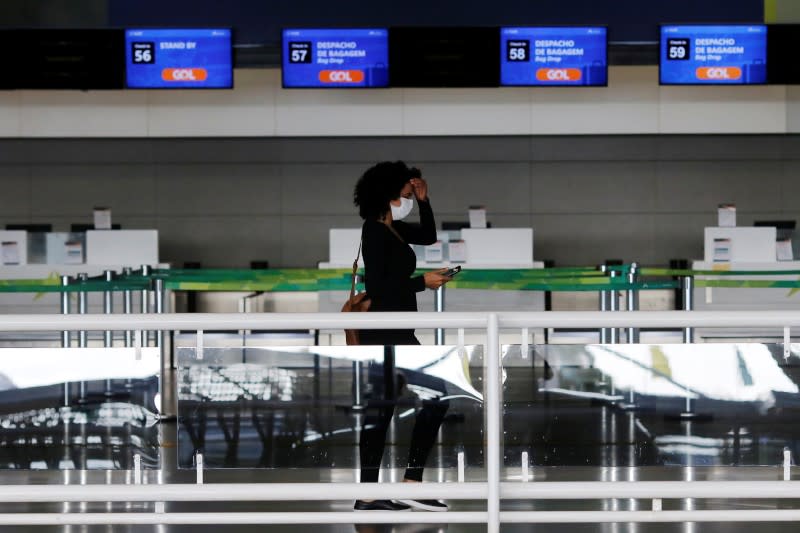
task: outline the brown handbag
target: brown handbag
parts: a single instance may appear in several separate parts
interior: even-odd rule
[[[358,262],[361,251],[361,244],[360,242],[357,256],[353,264],[352,270],[351,287],[349,297],[341,309],[341,312],[365,312],[369,309],[371,302],[366,292],[355,295],[356,278],[358,266]],[[346,345],[360,345],[359,330],[353,329],[345,329]]]

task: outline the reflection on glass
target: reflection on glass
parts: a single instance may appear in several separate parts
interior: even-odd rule
[[[158,468],[159,452],[156,401],[159,389],[159,351],[153,348],[145,348],[138,352],[132,348],[2,348],[0,354],[0,469],[132,469],[134,455],[141,455],[143,468]]]
[[[457,450],[464,448],[465,427],[473,429],[467,438],[479,449],[482,441],[481,372],[475,381],[470,372],[482,366],[482,347],[410,346],[390,347],[390,358],[383,346],[274,347],[270,348],[204,348],[201,360],[192,348],[178,349],[179,441],[179,466],[190,469],[196,451],[203,451],[205,464],[210,467],[319,467],[368,469],[377,476],[380,463],[391,468],[404,468],[410,458],[414,477],[426,463],[428,467],[455,466]],[[475,463],[480,462],[481,451],[474,454]]]
[[[503,346],[503,447],[508,475],[518,475],[523,451],[531,466],[779,465],[785,445],[800,457],[800,431],[795,429],[800,379],[797,350],[785,361],[781,345],[741,343],[682,345],[533,345],[523,354],[518,346]],[[386,396],[385,352],[382,346],[334,347],[206,348],[200,360],[193,349],[179,350],[179,465],[191,469],[195,451],[202,450],[208,467],[317,468],[358,469],[361,465],[359,446],[362,432],[389,420],[381,466],[384,480],[400,481],[405,473],[415,421],[430,400],[448,401],[441,428],[426,463],[425,479],[454,478],[458,452],[464,451],[467,466],[478,479],[483,461],[483,347],[422,346],[396,347],[391,382],[397,397],[389,399],[390,415],[370,423],[369,401]]]
[[[782,346],[744,342],[740,344],[596,345],[552,345],[532,347],[527,354],[521,354],[517,346],[504,347],[505,398],[504,421],[507,466],[514,465],[522,451],[530,451],[534,465],[640,466],[659,465],[760,465],[780,463],[784,445],[797,452],[798,434],[791,423],[798,400],[798,377],[794,357],[784,361]],[[528,427],[518,421],[527,413]]]

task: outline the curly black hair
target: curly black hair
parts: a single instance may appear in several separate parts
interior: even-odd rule
[[[390,201],[398,198],[402,189],[412,177],[412,170],[402,161],[391,162],[386,161],[377,164],[366,170],[357,183],[354,190],[354,204],[359,207],[359,213],[363,220],[374,220],[381,219],[390,209],[389,205]]]

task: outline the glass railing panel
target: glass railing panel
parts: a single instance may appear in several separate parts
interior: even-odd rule
[[[140,455],[142,468],[158,468],[160,461],[158,418],[160,355],[157,348],[66,348],[1,348],[0,353],[0,469],[65,470],[101,470],[132,469],[135,455]]]
[[[289,468],[348,469],[355,480],[358,468],[375,462],[378,453],[382,469],[380,477],[387,481],[402,479],[410,457],[413,465],[425,464],[424,479],[434,479],[455,472],[459,452],[464,452],[467,465],[482,465],[483,428],[482,383],[483,348],[479,346],[456,347],[452,346],[299,346],[287,347],[204,348],[199,358],[196,348],[178,348],[178,461],[180,468],[193,468],[196,453],[201,450],[206,468]]]
[[[713,344],[615,345],[561,345],[531,346],[524,355],[518,346],[503,347],[505,461],[507,466],[519,466],[522,452],[528,452],[530,464],[544,466],[705,466],[776,465],[782,463],[784,446],[789,448],[795,457],[800,453],[800,436],[795,423],[800,405],[797,345],[787,360],[781,344],[739,343]]]

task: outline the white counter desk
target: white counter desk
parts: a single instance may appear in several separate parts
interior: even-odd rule
[[[800,310],[800,292],[793,294],[791,288],[694,287],[694,310],[711,311],[748,310],[755,312],[773,310]],[[709,340],[737,337],[782,342],[783,331],[746,328],[734,333],[729,330],[697,329],[697,336]],[[778,261],[765,263],[730,263],[729,271],[800,271],[800,261]],[[796,274],[776,275],[762,275],[722,276],[708,275],[696,276],[695,280],[786,280],[797,281],[800,277]],[[710,270],[720,268],[718,264],[702,261],[694,261],[691,266],[693,270]],[[793,337],[800,336],[800,331],[793,332]]]

